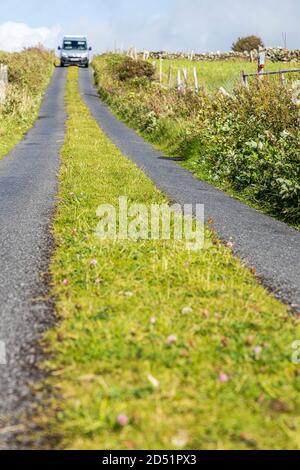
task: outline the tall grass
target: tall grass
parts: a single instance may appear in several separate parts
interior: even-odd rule
[[[9,83],[5,102],[0,107],[0,158],[7,154],[12,147],[21,139],[24,134],[33,123],[36,117],[43,94],[48,84],[53,71],[54,54],[41,48],[28,48],[19,53],[8,54],[0,52],[0,62],[8,66],[8,73]]]

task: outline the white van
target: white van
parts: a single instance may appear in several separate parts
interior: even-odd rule
[[[86,36],[64,36],[62,43],[62,46],[57,47],[60,52],[60,63],[61,67],[72,65],[76,65],[88,68],[90,61],[90,52],[92,48],[88,46],[88,42]]]

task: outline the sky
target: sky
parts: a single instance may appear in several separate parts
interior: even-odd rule
[[[134,46],[139,50],[193,51],[200,52],[229,50],[234,40],[241,36],[256,34],[262,37],[267,46],[283,46],[282,32],[287,33],[287,47],[300,49],[299,23],[300,15],[300,0],[142,0],[53,0],[49,1],[37,0],[2,0],[0,11],[0,50],[17,50],[40,43],[50,48],[56,48],[61,41],[63,34],[87,34],[91,46],[96,52],[111,51],[116,47],[125,49]]]

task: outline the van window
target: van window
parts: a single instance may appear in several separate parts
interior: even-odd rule
[[[64,50],[82,50],[86,51],[87,49],[87,43],[86,41],[78,40],[64,40],[63,47]]]

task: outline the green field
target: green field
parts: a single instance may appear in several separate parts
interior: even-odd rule
[[[163,60],[163,83],[166,87],[168,84],[168,78],[170,66],[172,67],[173,73],[172,83],[175,87],[178,68],[182,69],[186,67],[188,74],[188,84],[192,87],[194,83],[193,74],[193,69],[196,65],[199,83],[200,86],[205,86],[207,89],[212,90],[222,87],[231,92],[235,86],[241,81],[241,72],[244,71],[247,73],[253,73],[257,72],[257,62],[252,63],[244,61],[200,61],[202,62],[179,59],[175,60]],[[277,63],[267,62],[265,71],[275,71],[292,69],[300,67],[298,63]],[[155,64],[156,64],[157,76],[159,75],[160,61],[156,59]]]

